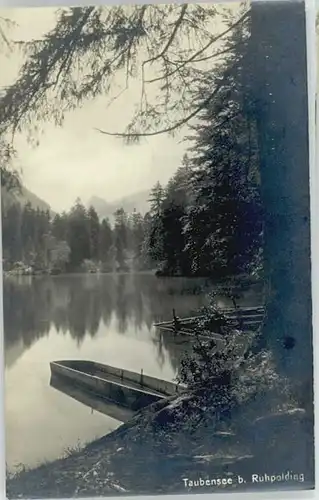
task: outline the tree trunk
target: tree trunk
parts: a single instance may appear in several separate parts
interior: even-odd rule
[[[300,457],[300,463],[310,468],[313,464],[312,443],[313,389],[312,324],[310,249],[310,206],[309,183],[308,116],[305,4],[297,1],[265,2],[252,2],[251,15],[251,67],[250,72],[257,119],[258,137],[261,154],[261,191],[264,208],[264,250],[266,275],[269,281],[269,301],[266,307],[266,319],[261,337],[267,347],[274,352],[280,372],[291,379],[295,388],[299,387],[300,402],[308,411],[310,426],[309,446]]]

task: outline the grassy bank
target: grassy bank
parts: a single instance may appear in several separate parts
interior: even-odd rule
[[[185,486],[185,477],[190,479],[227,477],[233,478],[231,488],[239,488],[236,478],[238,474],[249,479],[252,473],[291,469],[300,472],[299,464],[306,464],[307,445],[305,435],[307,420],[304,410],[296,408],[287,401],[269,415],[264,404],[264,397],[256,398],[245,404],[240,404],[229,396],[229,391],[219,387],[211,387],[209,391],[199,388],[177,397],[158,402],[140,412],[129,422],[124,424],[112,433],[63,458],[28,471],[23,471],[7,479],[7,498],[48,498],[141,494],[184,493],[193,489]],[[220,490],[221,486],[212,485],[202,487],[207,491]],[[306,485],[297,483],[295,487]]]

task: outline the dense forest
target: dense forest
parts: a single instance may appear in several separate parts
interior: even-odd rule
[[[248,31],[244,24],[233,31],[226,44],[226,57],[213,76],[205,71],[200,78],[200,85],[193,90],[193,102],[200,107],[195,125],[190,126],[189,146],[181,164],[165,187],[158,182],[150,192],[148,214],[126,213],[120,206],[114,215],[114,225],[107,220],[100,220],[93,207],[86,209],[78,199],[70,211],[51,217],[49,213],[34,209],[29,205],[22,207],[15,205],[3,210],[3,240],[5,268],[28,266],[39,272],[45,270],[51,273],[143,270],[156,269],[159,275],[206,276],[219,277],[260,271],[262,266],[262,212],[259,188],[259,161],[255,121],[251,106],[249,78],[244,70],[247,65],[247,43]],[[210,97],[211,86],[222,81],[222,86],[214,99]]]
[[[51,216],[50,212],[32,208],[29,203],[22,207],[18,204],[11,205],[3,214],[3,249],[5,269],[10,270],[25,270],[25,272],[48,272],[52,274],[58,274],[66,272],[96,272],[125,271],[133,267],[135,269],[146,268],[143,258],[141,246],[143,242],[147,220],[137,213],[128,214],[122,209],[117,210],[115,214],[115,222],[112,227],[107,219],[99,220],[97,213],[93,207],[86,209],[78,198],[70,211]]]
[[[100,220],[95,209],[91,206],[87,209],[78,198],[70,211],[53,215],[48,211],[33,208],[30,203],[22,206],[18,202],[3,208],[3,253],[5,270],[18,273],[43,273],[58,274],[68,272],[120,272],[156,269],[159,275],[195,276],[222,276],[255,270],[260,244],[260,222],[258,217],[252,218],[253,211],[244,213],[247,205],[238,198],[242,195],[235,187],[231,196],[230,187],[220,193],[220,199],[213,199],[218,189],[199,199],[201,189],[209,190],[209,172],[201,172],[202,176],[207,175],[206,186],[196,191],[198,171],[194,175],[186,156],[183,163],[164,189],[158,182],[150,192],[150,210],[144,215],[138,212],[128,213],[121,207],[114,214],[114,222],[104,219]],[[212,208],[209,203],[213,204],[217,215],[214,221]],[[243,203],[242,213],[238,212],[239,203]]]

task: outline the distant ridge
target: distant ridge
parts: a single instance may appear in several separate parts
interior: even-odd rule
[[[49,211],[53,215],[55,214],[51,209],[50,205],[46,202],[23,186],[22,186],[20,190],[9,190],[4,187],[1,188],[1,193],[2,205],[5,209],[9,207],[14,204],[18,203],[22,206],[24,206],[28,203],[30,203],[33,209],[38,209],[44,211]]]
[[[135,210],[144,216],[149,209],[149,202],[150,190],[144,190],[125,197],[119,199],[115,201],[109,202],[102,198],[97,196],[92,196],[89,200],[87,204],[88,207],[91,206],[95,209],[100,219],[107,218],[112,222],[114,218],[114,213],[117,209],[122,208],[128,213],[131,213]]]
[[[118,209],[123,208],[127,213],[131,213],[135,210],[144,216],[149,209],[149,202],[150,190],[144,190],[122,198],[115,201],[109,202],[102,198],[97,196],[92,196],[87,203],[87,208],[93,205],[100,219],[107,218],[112,222],[114,219],[114,212]],[[1,190],[2,206],[6,209],[12,205],[18,203],[22,206],[26,205],[29,201],[33,209],[38,209],[44,211],[49,211],[53,217],[55,214],[48,203],[23,186],[22,186],[20,190],[9,190],[2,186]]]

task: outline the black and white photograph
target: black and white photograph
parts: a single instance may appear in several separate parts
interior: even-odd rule
[[[9,500],[292,490],[314,490],[314,433],[309,130],[309,114],[306,4],[302,0],[245,2],[183,3],[65,7],[24,7],[0,8],[0,153],[5,385],[5,431],[6,495]]]

